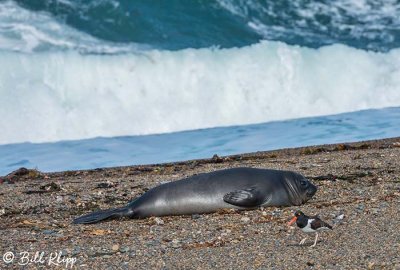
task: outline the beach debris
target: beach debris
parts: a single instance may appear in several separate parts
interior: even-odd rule
[[[61,186],[53,182],[51,182],[51,183],[40,186],[40,189],[38,190],[28,190],[23,192],[26,194],[39,194],[43,193],[56,192],[61,190]]]
[[[99,229],[95,229],[87,232],[91,235],[100,236],[101,236],[109,234],[111,232],[108,230]]]
[[[18,169],[1,178],[1,179],[0,183],[4,183],[13,184],[17,181],[22,180],[35,179],[39,178],[43,176],[41,172],[35,169],[29,169],[22,167]]]
[[[96,188],[100,189],[101,188],[111,188],[116,186],[116,184],[108,181],[106,182],[104,182],[97,184]]]
[[[36,220],[32,220],[26,219],[21,221],[16,224],[15,223],[15,227],[20,228],[28,228],[41,229],[45,229],[49,227],[41,222],[42,221]]]
[[[211,160],[212,160],[213,163],[222,163],[223,162],[223,158],[220,157],[216,154],[214,154]]]
[[[23,176],[29,174],[29,169],[25,168],[26,167],[22,167],[14,171],[7,175],[8,176]]]
[[[323,181],[327,180],[329,181],[344,180],[349,182],[351,183],[355,182],[353,181],[367,176],[373,176],[373,173],[369,171],[365,171],[367,172],[361,172],[351,173],[344,175],[335,175],[331,174],[316,176],[307,176],[307,178],[312,180]]]
[[[316,154],[322,152],[326,152],[326,149],[318,147],[306,147],[308,148],[304,148],[301,152],[301,154],[308,155]]]
[[[337,180],[337,176],[336,176],[332,174],[326,174],[328,175],[314,176],[316,177],[310,176],[305,177],[312,180],[318,180],[325,181],[323,180],[335,181]]]
[[[370,145],[366,143],[364,143],[360,145],[338,144],[333,150],[337,151],[350,150],[368,149],[370,148]]]
[[[51,182],[50,184],[46,184],[40,187],[41,190],[44,190],[49,192],[60,191],[61,189],[60,185],[56,184],[58,183]]]
[[[201,216],[202,215],[196,214],[192,214],[191,218],[194,219],[199,219]]]

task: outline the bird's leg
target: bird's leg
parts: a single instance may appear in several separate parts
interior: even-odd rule
[[[314,243],[311,247],[315,247],[318,239],[318,233],[316,233],[316,235]]]
[[[306,236],[305,238],[304,238],[300,241],[299,245],[303,245],[305,242],[307,238]]]

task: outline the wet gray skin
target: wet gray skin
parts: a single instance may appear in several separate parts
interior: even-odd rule
[[[95,223],[102,220],[119,217],[142,218],[153,216],[180,215],[209,213],[226,208],[232,208],[244,210],[272,206],[297,206],[303,204],[313,197],[317,190],[315,186],[300,174],[289,171],[249,168],[233,168],[207,173],[198,174],[182,180],[166,183],[151,189],[141,196],[131,202],[125,207],[96,212],[75,219],[73,223]]]

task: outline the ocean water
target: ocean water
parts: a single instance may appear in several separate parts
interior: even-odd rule
[[[143,1],[93,0],[82,1],[60,0],[0,0],[0,175],[22,166],[52,171],[165,162],[288,147],[400,136],[400,2],[392,0],[379,1],[357,0],[320,1],[299,0],[287,1],[220,0],[210,1],[199,0]]]
[[[97,138],[73,141],[65,141],[39,144],[25,143],[0,145],[0,165],[0,175],[3,175],[19,167],[37,168],[43,171],[50,171],[71,170],[140,164],[151,164],[203,158],[211,158],[214,154],[221,155],[229,155],[260,151],[329,143],[348,142],[399,136],[400,116],[400,107],[377,110],[369,110],[335,115],[306,118],[241,126],[223,127],[154,135],[113,137],[109,138]]]

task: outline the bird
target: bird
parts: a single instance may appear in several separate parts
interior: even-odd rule
[[[315,247],[318,239],[318,232],[326,230],[333,230],[332,226],[327,223],[323,221],[317,216],[309,216],[305,215],[302,211],[299,210],[294,213],[294,217],[287,223],[290,227],[295,221],[297,225],[303,232],[308,233],[316,233],[316,238],[315,236],[314,244],[310,247]],[[299,245],[303,245],[307,237],[306,237],[300,241]]]

